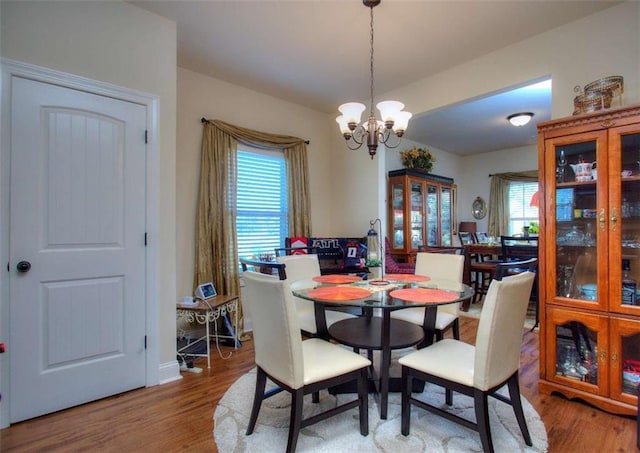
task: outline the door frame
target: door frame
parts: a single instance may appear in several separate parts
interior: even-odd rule
[[[2,88],[0,173],[0,258],[0,263],[9,262],[10,188],[11,125],[10,121],[11,97],[11,80],[15,76],[142,105],[146,107],[147,115],[146,189],[146,232],[151,239],[146,248],[145,314],[146,318],[145,333],[147,338],[146,359],[146,386],[158,385],[160,381],[159,326],[159,241],[153,239],[159,237],[159,142],[158,138],[159,108],[159,96],[78,76],[9,59],[4,58],[0,60],[2,68],[1,78]],[[9,323],[10,292],[8,267],[6,272],[0,272],[0,341],[9,344],[6,354],[0,354],[0,393],[3,397],[0,401],[0,429],[9,426],[10,416],[10,389],[9,356],[10,352]]]

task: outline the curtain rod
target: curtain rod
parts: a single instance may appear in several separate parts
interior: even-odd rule
[[[203,117],[202,116],[201,121],[202,124],[210,122],[209,120]],[[304,140],[304,143],[308,145],[310,144],[310,141],[308,140]]]

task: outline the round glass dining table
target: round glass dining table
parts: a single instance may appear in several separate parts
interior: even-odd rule
[[[435,331],[435,322],[438,305],[457,303],[470,299],[475,292],[470,286],[457,282],[410,274],[384,275],[384,280],[358,281],[347,284],[327,284],[320,276],[311,287],[292,291],[295,296],[314,302],[317,333],[321,338],[330,339],[357,349],[381,350],[381,358],[377,390],[380,396],[380,417],[386,420],[390,379],[391,350],[417,345],[423,347],[432,344]],[[425,307],[425,316],[422,328],[421,326],[390,317],[392,311],[412,307]],[[339,307],[361,308],[362,316],[341,320],[327,327],[325,310]]]

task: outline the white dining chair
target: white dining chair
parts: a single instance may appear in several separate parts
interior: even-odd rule
[[[291,291],[298,289],[312,288],[318,285],[312,278],[321,275],[318,257],[316,254],[300,254],[296,255],[288,255],[276,257],[276,262],[285,264],[286,281]],[[317,335],[316,318],[314,308],[314,302],[294,296],[299,322],[303,335],[309,337],[313,337]],[[336,322],[344,319],[356,317],[349,313],[333,310],[325,310],[325,315],[327,327]]]
[[[411,404],[424,409],[479,432],[483,450],[487,453],[494,452],[490,429],[488,406],[488,395],[511,405],[526,444],[531,447],[532,443],[523,412],[518,380],[518,373],[524,321],[535,274],[529,271],[491,282],[484,304],[477,330],[475,346],[454,339],[445,339],[400,358],[399,362],[402,367],[402,378],[401,433],[406,436],[410,433]],[[446,405],[453,405],[452,390],[474,398],[475,422],[420,400],[411,395],[413,378],[446,388]],[[509,397],[496,393],[505,383],[508,387]]]
[[[459,283],[462,283],[463,279],[464,263],[465,258],[464,255],[445,253],[440,253],[418,252],[416,260],[415,274],[428,276],[432,281],[443,280]],[[445,332],[451,327],[454,339],[459,339],[459,311],[460,303],[455,303],[438,306],[435,324],[435,333],[436,341],[440,341],[443,337]],[[425,315],[425,307],[413,307],[397,310],[392,312],[391,317],[423,326]]]
[[[283,390],[289,392],[292,396],[287,452],[294,452],[300,430],[333,415],[358,407],[360,433],[364,436],[368,435],[368,411],[367,370],[371,363],[368,359],[343,347],[318,338],[302,339],[294,299],[286,282],[269,275],[248,271],[243,274],[245,285],[242,294],[242,304],[252,319],[255,360],[257,371],[253,405],[246,434],[250,435],[254,430],[263,400]],[[317,396],[320,390],[349,382],[357,382],[358,394],[357,398],[338,405],[322,413],[315,412],[309,418],[303,419],[303,396],[311,393]],[[280,388],[265,393],[267,377]]]

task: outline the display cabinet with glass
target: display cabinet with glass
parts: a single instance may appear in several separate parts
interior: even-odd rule
[[[415,258],[416,253],[424,246],[447,246],[452,245],[452,237],[456,234],[455,227],[456,212],[455,189],[453,179],[411,169],[403,169],[389,172],[389,221],[392,234],[390,251],[395,258],[401,261],[412,262]]]
[[[637,282],[640,277],[640,107],[636,106],[545,122],[538,125],[540,176],[542,183],[540,244],[540,308],[541,316],[540,361],[541,371],[540,390],[545,393],[558,392],[570,398],[579,398],[614,413],[631,414],[636,412],[637,395],[632,386],[640,380],[640,298]]]

